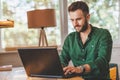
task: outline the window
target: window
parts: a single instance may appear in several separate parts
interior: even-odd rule
[[[51,8],[51,7],[56,9],[56,15],[57,25],[56,27],[48,28],[45,29],[49,45],[62,45],[67,34],[74,30],[70,20],[69,21],[69,16],[65,16],[69,14],[67,14],[67,8],[70,3],[78,0],[0,0],[1,1],[0,6],[0,19],[12,19],[15,21],[15,25],[14,28],[8,28],[2,29],[0,33],[1,37],[0,39],[2,39],[0,43],[3,47],[22,46],[27,46],[38,45],[39,37],[39,30],[35,29],[28,29],[27,22],[27,17],[26,12],[37,8]],[[101,27],[109,29],[110,33],[111,33],[115,43],[116,42],[120,44],[118,41],[120,40],[120,22],[119,24],[120,18],[120,1],[118,0],[82,0],[87,2],[90,8],[91,19],[90,22],[92,24],[95,26]]]
[[[59,20],[59,4],[58,0],[1,0],[1,7],[2,5],[0,12],[1,10],[2,14],[1,19],[5,20],[8,19],[14,20],[15,25],[14,28],[8,28],[2,29],[2,46],[6,47],[19,46],[36,46],[38,45],[39,37],[39,30],[37,29],[28,29],[27,20],[27,11],[37,9],[50,8],[54,8],[56,10],[56,14],[57,26],[55,27],[47,28],[45,29],[48,41],[48,44],[51,45],[60,45],[60,30],[59,27],[60,29],[59,23],[60,25]],[[59,38],[58,40],[55,39]]]

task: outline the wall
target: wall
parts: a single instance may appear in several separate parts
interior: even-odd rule
[[[13,65],[14,67],[21,66],[22,66],[22,64],[18,54],[17,55],[17,51],[10,51],[8,52],[0,52],[0,65]]]

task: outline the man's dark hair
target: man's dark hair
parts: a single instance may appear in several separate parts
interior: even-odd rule
[[[85,2],[81,1],[75,1],[77,2],[73,2],[68,8],[68,11],[71,12],[72,11],[76,11],[78,9],[82,10],[84,14],[85,15],[89,13],[89,8],[87,4]]]

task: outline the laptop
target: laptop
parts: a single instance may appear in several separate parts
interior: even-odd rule
[[[28,48],[18,49],[18,52],[21,60],[25,69],[26,73],[29,77],[35,77],[50,78],[69,78],[74,76],[78,76],[78,74],[72,74],[64,75],[64,72],[62,66],[60,62],[59,55],[57,49],[58,48],[53,48],[53,47],[51,48]]]

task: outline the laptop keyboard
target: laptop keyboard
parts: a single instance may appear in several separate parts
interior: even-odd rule
[[[72,73],[69,73],[63,77],[66,78],[72,78],[70,77],[80,76],[80,74]]]

